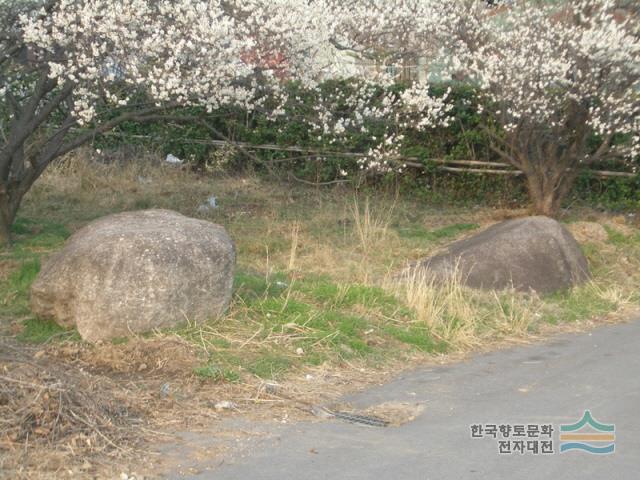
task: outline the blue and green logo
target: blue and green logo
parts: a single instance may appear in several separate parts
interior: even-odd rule
[[[573,424],[560,426],[560,452],[563,453],[572,450],[579,450],[594,454],[609,454],[615,451],[615,424],[604,424],[596,421],[592,416],[590,411],[586,409],[580,421]]]

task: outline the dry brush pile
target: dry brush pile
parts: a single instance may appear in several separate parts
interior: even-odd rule
[[[17,345],[10,340],[0,339],[0,471],[13,472],[16,477],[29,470],[31,462],[37,462],[41,465],[48,464],[50,471],[70,466],[66,461],[69,457],[97,459],[104,462],[130,453],[140,439],[131,435],[131,428],[142,425],[144,413],[123,387],[107,377],[89,373],[83,369],[70,368],[43,355],[44,351]],[[42,457],[29,455],[33,449],[47,453]],[[90,470],[93,466],[86,462],[83,469]]]

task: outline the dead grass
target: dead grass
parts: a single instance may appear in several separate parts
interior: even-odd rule
[[[134,422],[142,419],[147,430],[156,432],[205,427],[222,416],[239,414],[290,421],[308,414],[308,405],[333,401],[343,392],[382,381],[397,371],[420,362],[455,358],[463,353],[507,342],[524,342],[555,331],[587,325],[640,305],[640,232],[633,226],[590,212],[587,217],[601,227],[581,228],[581,241],[593,273],[592,283],[545,298],[513,292],[481,292],[465,288],[457,278],[443,286],[416,272],[406,283],[393,280],[407,262],[429,256],[448,243],[496,221],[528,213],[523,211],[484,209],[437,209],[391,191],[378,191],[374,197],[356,193],[345,187],[318,189],[269,181],[256,176],[203,175],[166,165],[149,155],[134,162],[118,157],[106,163],[89,152],[81,152],[52,167],[29,193],[21,212],[14,250],[0,252],[0,331],[40,346],[23,346],[29,359],[0,373],[30,385],[12,382],[11,401],[3,403],[0,383],[0,409],[11,414],[2,425],[0,455],[5,452],[5,469],[11,464],[17,478],[38,474],[59,476],[62,467],[86,474],[124,461],[105,439],[76,421],[69,434],[53,433],[56,428],[54,410],[68,408],[89,420],[114,444],[133,448],[146,437]],[[32,319],[28,308],[28,289],[43,259],[61,246],[68,235],[89,221],[108,213],[147,208],[167,208],[225,225],[236,243],[239,263],[232,308],[222,320],[91,347],[52,325]],[[88,395],[57,402],[61,389],[86,391]],[[21,407],[33,403],[33,426],[21,420]],[[46,451],[58,459],[49,464],[38,464],[37,457]],[[211,196],[217,197],[218,209],[198,208]],[[132,418],[119,416],[112,403],[125,406]],[[75,434],[90,438],[91,447],[83,440],[67,446]],[[217,402],[233,401],[234,409],[215,409]],[[42,372],[29,364],[40,351],[36,364],[49,365]],[[47,426],[40,438],[34,429],[40,424]],[[91,465],[83,467],[83,451]]]
[[[446,282],[439,282],[422,269],[410,269],[400,282],[395,278],[388,279],[386,288],[390,290],[416,313],[415,323],[426,326],[433,336],[444,342],[453,350],[468,351],[500,338],[525,336],[541,315],[541,311],[544,304],[537,296],[524,294],[514,291],[492,292],[483,292],[465,287],[459,274],[453,273]]]
[[[43,356],[7,341],[0,341],[3,354],[0,359],[0,470],[15,478],[30,478],[34,470],[44,472],[54,477],[58,472],[68,473],[70,469],[78,473],[91,474],[104,463],[116,461],[136,449],[144,439],[143,433],[131,434],[143,425],[146,412],[140,408],[145,403],[139,398],[134,398],[118,383],[107,377],[97,377],[72,368],[55,368],[61,366],[42,360]]]
[[[134,338],[122,343],[104,343],[94,346],[77,342],[66,342],[61,345],[49,345],[46,349],[47,356],[66,362],[79,362],[86,365],[90,365],[93,372],[100,372],[120,375],[144,372],[146,377],[172,378],[177,375],[192,374],[194,368],[200,365],[199,350],[196,345],[176,335],[165,335],[149,338]]]

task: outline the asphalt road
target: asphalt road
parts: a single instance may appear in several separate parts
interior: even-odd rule
[[[252,442],[243,455],[232,456],[212,468],[187,478],[224,480],[343,479],[409,480],[418,479],[587,479],[640,480],[640,321],[603,327],[588,333],[563,335],[543,344],[524,346],[477,356],[463,362],[407,373],[388,384],[364,392],[345,400],[360,408],[391,401],[424,404],[424,412],[414,421],[395,428],[364,427],[335,420],[291,425],[248,425],[267,434]],[[502,437],[470,438],[473,424],[531,425],[552,425],[553,454],[516,453],[500,454],[498,442]],[[615,424],[615,452],[607,455],[595,455],[577,449],[560,453],[560,425],[577,423],[587,409],[599,423]],[[176,472],[171,478],[186,478]]]

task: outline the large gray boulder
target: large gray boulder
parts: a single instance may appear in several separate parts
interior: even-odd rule
[[[31,289],[31,305],[33,313],[42,318],[51,318],[64,327],[76,327],[83,339],[92,342],[178,325],[186,321],[201,322],[220,315],[227,309],[231,297],[235,259],[235,247],[223,227],[205,221],[189,218],[169,210],[148,210],[111,215],[90,223],[71,237],[61,251],[51,257],[43,266]]]
[[[512,288],[521,291],[535,291],[541,293],[547,293],[571,287],[589,279],[588,264],[578,244],[565,227],[551,218],[540,216],[535,216],[506,221],[496,224],[477,234],[450,245],[445,252],[420,262],[412,268],[423,269],[440,281],[450,279],[453,274],[458,275],[462,283],[470,287],[496,290]]]

